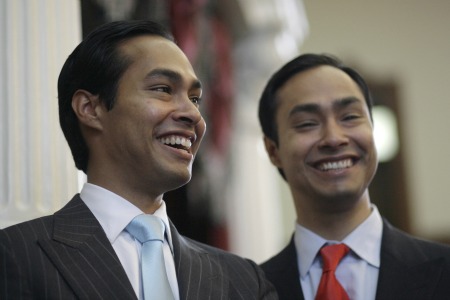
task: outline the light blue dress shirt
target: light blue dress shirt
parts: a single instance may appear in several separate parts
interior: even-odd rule
[[[297,224],[294,237],[298,260],[298,266],[300,277],[300,282],[305,300],[314,300],[318,287],[322,273],[321,259],[318,253],[321,247],[325,244],[345,243],[351,250],[342,260],[336,270],[336,277],[346,291],[351,300],[374,300],[376,295],[376,290],[380,264],[380,255],[382,232],[382,220],[380,215],[376,206],[372,205],[372,211],[369,217],[353,231],[343,241],[330,241],[326,240],[309,230]]]

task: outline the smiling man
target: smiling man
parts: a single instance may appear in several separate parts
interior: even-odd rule
[[[396,229],[380,216],[376,206],[371,203],[368,188],[377,168],[377,155],[373,138],[372,102],[367,85],[358,73],[331,56],[311,54],[306,54],[293,59],[274,74],[266,86],[260,100],[259,117],[264,135],[265,147],[272,163],[279,171],[289,186],[296,210],[297,222],[292,240],[286,248],[261,266],[278,291],[280,299],[365,299],[446,299],[450,293],[450,247],[416,239]]]
[[[194,241],[180,235],[168,218],[163,197],[165,193],[189,182],[194,159],[206,130],[205,122],[199,110],[202,86],[187,58],[174,42],[172,37],[161,25],[148,21],[120,21],[103,25],[87,36],[68,58],[61,71],[58,84],[60,123],[73,155],[76,166],[87,174],[87,182],[66,206],[53,215],[15,225],[0,231],[0,299],[155,299],[159,300],[182,299],[277,299],[274,288],[265,278],[260,268],[253,262]],[[148,230],[154,225],[158,229]]]

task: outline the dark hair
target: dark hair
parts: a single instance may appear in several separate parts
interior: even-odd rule
[[[59,113],[60,125],[71,150],[77,168],[87,173],[89,151],[80,129],[78,119],[72,108],[72,97],[77,90],[82,89],[99,96],[99,100],[103,102],[108,111],[112,109],[115,103],[118,83],[121,77],[131,63],[130,59],[121,54],[118,50],[119,45],[124,41],[140,35],[157,35],[174,42],[173,36],[164,27],[157,23],[145,20],[136,21],[118,21],[105,24],[95,29],[77,46],[67,59],[59,75],[58,84]]]
[[[259,119],[264,135],[278,144],[278,139],[277,128],[275,119],[278,103],[276,96],[277,91],[281,88],[282,85],[295,75],[302,72],[319,66],[326,65],[334,67],[341,70],[347,74],[357,83],[363,94],[370,113],[370,117],[372,118],[372,99],[367,85],[363,78],[353,69],[345,65],[337,58],[329,55],[321,54],[304,54],[299,56],[287,63],[282,67],[271,77],[262,93],[259,104]]]

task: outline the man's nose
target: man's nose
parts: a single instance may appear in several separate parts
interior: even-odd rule
[[[178,105],[177,109],[173,115],[176,120],[191,125],[195,125],[199,123],[202,119],[202,116],[199,109],[197,105],[194,104],[192,100],[188,97],[182,97],[184,98],[179,100],[177,105]]]
[[[344,145],[348,144],[348,137],[344,128],[335,121],[328,121],[323,127],[321,135],[321,139],[319,145],[320,147],[327,148],[338,148]]]

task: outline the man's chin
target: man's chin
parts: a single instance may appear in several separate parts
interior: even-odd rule
[[[336,190],[328,191],[324,193],[321,193],[320,198],[323,199],[324,206],[336,209],[342,208],[343,209],[353,206],[362,197],[362,193],[347,189],[345,190]]]
[[[189,183],[191,179],[191,173],[181,176],[177,176],[177,178],[172,180],[172,186],[171,190],[174,190],[179,188]]]

